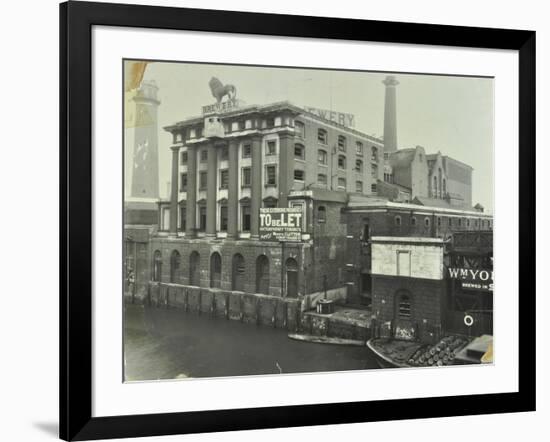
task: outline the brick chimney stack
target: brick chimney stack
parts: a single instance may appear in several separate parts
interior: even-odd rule
[[[397,150],[397,132],[396,109],[396,87],[399,83],[394,76],[387,76],[382,83],[385,85],[385,100],[384,123],[384,152],[393,152]]]

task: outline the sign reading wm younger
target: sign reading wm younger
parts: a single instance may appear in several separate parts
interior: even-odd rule
[[[463,289],[486,291],[493,291],[493,271],[494,270],[461,268],[448,268],[449,278],[461,280]]]
[[[302,208],[260,208],[259,232],[260,240],[269,241],[301,241],[302,226],[303,222],[302,217]]]

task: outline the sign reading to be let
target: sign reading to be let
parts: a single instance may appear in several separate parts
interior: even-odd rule
[[[269,241],[300,241],[303,221],[302,212],[302,208],[260,208],[260,213],[259,232],[260,240]]]

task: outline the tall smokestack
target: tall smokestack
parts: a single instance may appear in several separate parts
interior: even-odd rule
[[[394,76],[387,76],[382,83],[386,86],[385,91],[385,101],[384,124],[384,152],[393,152],[397,150],[397,132],[396,109],[396,87],[399,83]]]

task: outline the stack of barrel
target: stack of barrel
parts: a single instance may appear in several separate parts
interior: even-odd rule
[[[424,346],[415,351],[408,360],[408,364],[412,366],[440,366],[451,365],[453,362],[456,354],[468,341],[466,338],[458,336],[447,336],[442,339],[436,344],[432,346]]]

